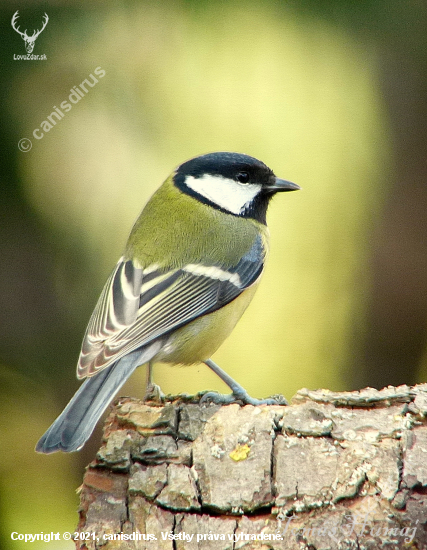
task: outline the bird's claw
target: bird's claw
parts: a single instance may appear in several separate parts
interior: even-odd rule
[[[241,402],[245,405],[249,404],[254,406],[263,405],[287,405],[287,402],[283,395],[279,394],[263,399],[252,398],[247,392],[234,392],[230,394],[222,394],[212,391],[204,394],[200,400],[200,404],[208,404],[208,403],[224,405],[239,402]]]
[[[235,403],[236,399],[233,394],[221,394],[217,392],[211,391],[206,393],[202,396],[200,400],[200,404],[222,404],[220,405]]]
[[[152,401],[151,402],[163,403],[165,399],[165,395],[157,384],[148,384],[147,386],[145,395],[143,401],[146,402]]]

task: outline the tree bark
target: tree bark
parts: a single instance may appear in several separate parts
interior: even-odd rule
[[[157,550],[235,549],[288,550],[407,548],[427,549],[427,384],[410,388],[406,386],[346,393],[300,390],[288,406],[199,405],[199,397],[169,396],[164,403],[146,403],[130,398],[118,399],[105,423],[103,443],[94,461],[87,467],[80,495],[80,520],[76,533],[78,550],[144,549]]]

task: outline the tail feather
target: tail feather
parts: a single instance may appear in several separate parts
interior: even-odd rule
[[[36,446],[36,451],[42,453],[50,453],[60,450],[67,452],[76,451],[80,449],[90,437],[99,419],[115,395],[137,367],[151,360],[161,347],[161,342],[156,342],[140,350],[136,350],[122,358],[110,367],[100,372],[94,376],[86,379],[64,410],[40,439]]]

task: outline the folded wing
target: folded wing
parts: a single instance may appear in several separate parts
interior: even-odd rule
[[[120,260],[107,281],[90,320],[84,339],[78,365],[78,378],[89,377],[108,367],[122,357],[198,317],[219,309],[234,299],[259,278],[263,270],[265,251],[261,238],[258,236],[249,252],[232,268],[213,265],[189,264],[181,268],[164,271],[153,265],[141,269],[130,260]]]

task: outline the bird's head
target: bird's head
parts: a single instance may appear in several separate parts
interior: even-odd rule
[[[179,166],[174,175],[174,183],[181,191],[210,206],[236,216],[253,218],[265,224],[266,209],[270,199],[276,192],[299,190],[299,186],[291,182],[276,177],[273,171],[260,161],[255,158],[243,154],[226,152],[215,152],[196,157],[187,161]]]

